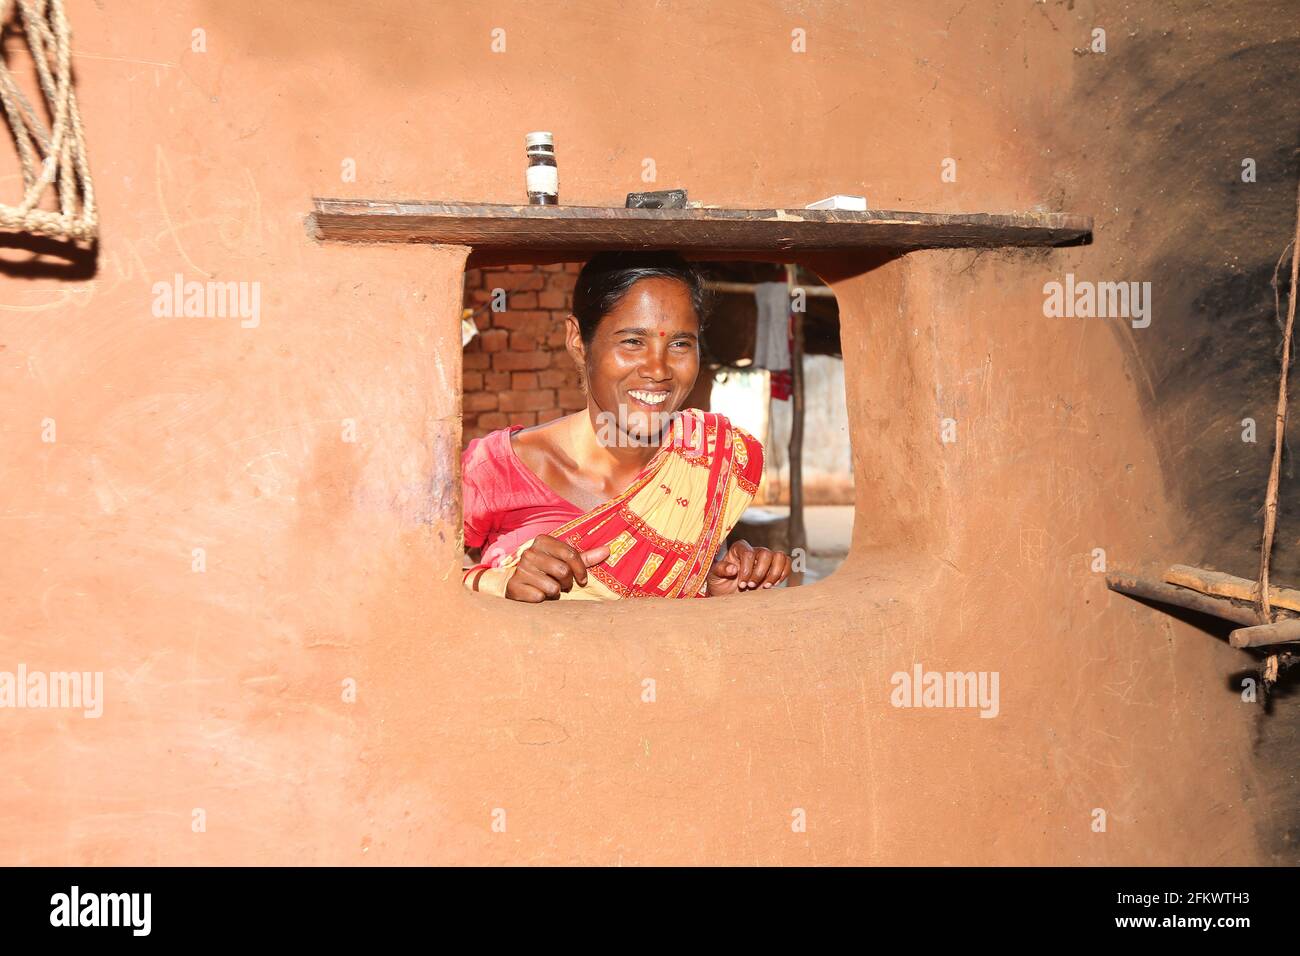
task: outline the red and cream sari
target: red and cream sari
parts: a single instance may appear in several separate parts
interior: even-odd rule
[[[756,439],[718,414],[688,408],[675,416],[669,435],[641,474],[619,495],[549,533],[583,552],[607,544],[611,553],[605,561],[589,569],[586,587],[574,586],[560,598],[572,600],[608,600],[643,597],[691,598],[704,596],[709,568],[726,538],[755,495],[763,467],[762,446]],[[521,556],[534,543],[530,538],[496,568],[474,569],[465,576],[466,586],[502,596]]]

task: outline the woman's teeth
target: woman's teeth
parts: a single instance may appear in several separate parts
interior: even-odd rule
[[[669,394],[668,392],[653,392],[638,390],[629,390],[629,395],[638,401],[650,405],[659,405],[665,402]]]

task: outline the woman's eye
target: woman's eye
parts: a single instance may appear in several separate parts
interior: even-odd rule
[[[634,346],[642,344],[642,340],[635,338],[630,338],[622,340],[621,344],[630,345],[634,345]]]

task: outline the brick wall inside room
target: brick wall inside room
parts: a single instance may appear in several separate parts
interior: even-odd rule
[[[508,425],[535,425],[585,407],[579,374],[564,346],[564,327],[580,263],[561,264],[500,266],[466,270],[464,306],[475,311],[474,320],[479,332],[464,348],[463,443]],[[494,289],[505,289],[506,309],[497,313],[491,309]]]

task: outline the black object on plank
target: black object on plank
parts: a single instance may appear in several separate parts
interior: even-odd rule
[[[627,194],[625,208],[660,209],[686,209],[687,191],[683,189],[672,189],[659,191],[643,192],[635,192]]]

